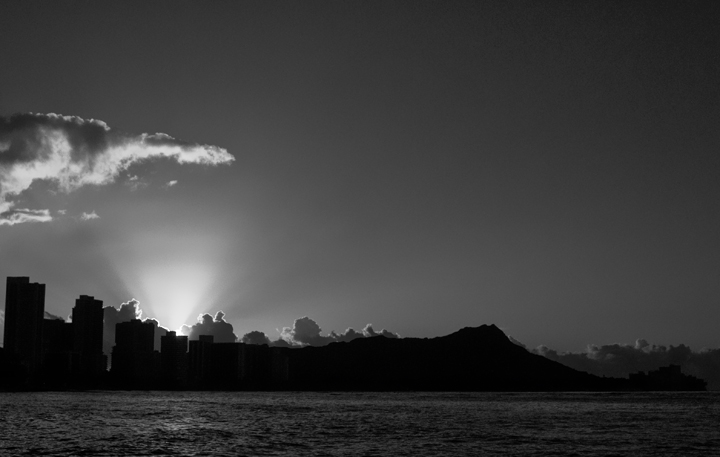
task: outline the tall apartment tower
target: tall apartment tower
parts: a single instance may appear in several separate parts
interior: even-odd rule
[[[7,277],[5,308],[4,347],[6,352],[17,358],[23,368],[26,376],[33,377],[38,374],[42,361],[42,336],[44,312],[45,284],[31,283],[28,277]]]
[[[186,387],[188,378],[188,336],[179,336],[173,331],[168,331],[167,334],[161,337],[161,374],[162,382],[165,388],[176,389]]]
[[[211,367],[211,353],[215,338],[211,335],[200,335],[198,340],[189,341],[189,384],[191,388],[206,388],[209,386]]]
[[[152,385],[156,378],[157,370],[154,347],[154,338],[155,326],[150,322],[143,322],[137,319],[116,324],[115,346],[112,351],[112,362],[111,373],[116,382],[135,388],[145,388]]]
[[[92,382],[100,376],[103,370],[103,302],[94,298],[93,296],[81,295],[76,301],[72,313],[73,339],[73,350],[75,354],[74,375],[78,378],[87,382]]]

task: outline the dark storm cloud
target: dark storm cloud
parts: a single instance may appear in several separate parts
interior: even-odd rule
[[[397,338],[400,336],[384,329],[379,332],[375,331],[371,324],[367,324],[360,333],[349,327],[345,332],[337,334],[334,330],[325,336],[321,335],[321,328],[314,320],[308,317],[303,317],[295,320],[292,328],[288,327],[284,327],[281,333],[279,341],[284,341],[292,346],[323,346],[333,342],[345,342],[360,338],[379,336],[384,336],[390,338]]]
[[[188,335],[190,340],[198,340],[200,335],[212,335],[214,338],[214,342],[234,342],[238,339],[234,333],[232,324],[224,320],[225,313],[222,311],[218,311],[214,318],[209,314],[203,314],[198,317],[198,322],[191,326],[183,325],[180,331],[183,335]]]
[[[121,304],[119,308],[111,306],[105,306],[103,309],[104,317],[103,340],[103,352],[110,357],[112,348],[115,344],[115,327],[117,323],[126,322],[134,319],[138,319],[142,320],[142,312],[139,301],[133,298],[127,302]],[[154,319],[148,318],[142,322],[152,322],[155,327],[154,344],[154,350],[160,350],[160,338],[168,332],[166,328],[159,326],[159,322]]]
[[[54,114],[41,114],[25,113],[14,115],[8,118],[0,116],[0,225],[11,225],[27,222],[44,222],[53,220],[48,211],[43,209],[14,209],[15,203],[12,199],[29,188],[36,181],[43,180],[53,182],[61,192],[70,192],[88,184],[101,185],[113,182],[118,175],[132,165],[151,158],[166,157],[182,164],[188,163],[214,165],[231,163],[235,158],[224,149],[216,146],[192,143],[176,139],[164,133],[135,135],[114,131],[104,121]]]
[[[541,345],[532,352],[536,353],[575,369],[591,373],[599,376],[624,377],[631,373],[655,370],[660,367],[672,364],[681,366],[684,373],[698,377],[708,382],[708,388],[715,390],[720,390],[720,349],[704,349],[698,352],[694,352],[687,346],[682,344],[677,346],[655,346],[642,339],[638,339],[634,345],[613,344],[600,346],[594,345],[589,345],[586,352],[576,353],[561,353]]]

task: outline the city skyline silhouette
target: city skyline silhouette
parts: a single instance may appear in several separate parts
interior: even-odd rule
[[[156,348],[157,322],[135,318],[115,323],[113,344],[110,357],[103,354],[105,321],[102,301],[83,294],[76,300],[70,323],[47,315],[44,310],[45,284],[31,283],[29,277],[8,277],[6,282],[4,347],[0,351],[0,388],[8,390],[116,389],[211,390],[306,390],[423,391],[585,391],[706,390],[707,381],[683,374],[680,365],[670,365],[655,371],[632,373],[628,379],[599,377],[572,369],[528,351],[517,342],[511,340],[495,325],[466,328],[445,337],[426,339],[391,337],[381,334],[355,338],[350,342],[331,341],[328,345],[293,348],[287,342],[282,346],[274,345],[267,339],[258,342],[216,341],[213,335],[179,335],[174,331],[165,331],[160,337],[160,351]]]

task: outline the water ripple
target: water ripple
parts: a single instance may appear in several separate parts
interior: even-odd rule
[[[0,455],[113,456],[226,456],[249,455],[274,456],[297,455],[317,456],[376,455],[420,456],[451,455],[705,455],[720,454],[720,396],[716,393],[541,394],[491,393],[312,393],[134,392],[0,393]]]

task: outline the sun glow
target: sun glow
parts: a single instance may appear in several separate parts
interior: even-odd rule
[[[170,253],[165,249],[147,250],[145,256],[140,255],[136,245],[124,253],[128,256],[122,259],[116,258],[114,265],[118,279],[122,281],[126,296],[120,300],[125,301],[134,298],[138,300],[143,311],[143,318],[154,318],[162,326],[174,331],[189,322],[194,322],[198,313],[205,312],[214,307],[220,291],[218,284],[219,277],[218,266],[211,259],[185,252]]]
[[[145,267],[138,278],[140,290],[137,294],[142,296],[141,303],[144,309],[148,311],[149,316],[157,319],[162,325],[172,329],[177,329],[193,317],[195,313],[206,308],[214,298],[212,293],[213,277],[213,269],[201,263],[177,263],[175,264],[157,264]]]

